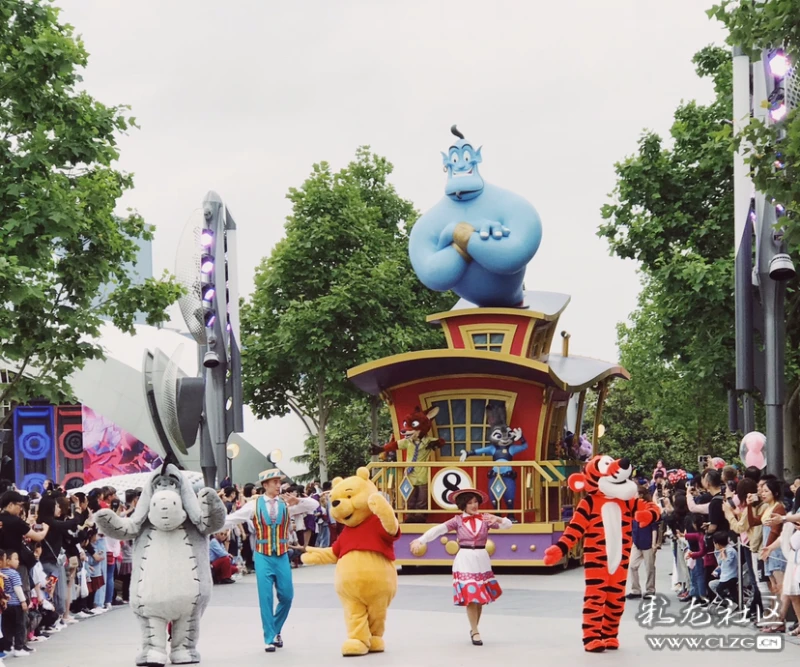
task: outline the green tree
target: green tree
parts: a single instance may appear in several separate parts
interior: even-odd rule
[[[23,403],[37,396],[56,401],[71,394],[66,378],[89,359],[102,358],[102,348],[90,340],[98,335],[102,316],[109,317],[121,330],[132,331],[136,312],[146,312],[150,324],[165,320],[165,309],[178,298],[180,290],[170,279],[150,280],[143,285],[133,286],[126,267],[135,262],[137,239],[149,239],[153,235],[137,213],[118,218],[113,212],[120,196],[134,185],[131,176],[112,168],[117,157],[116,136],[135,125],[124,107],[104,105],[76,87],[89,57],[81,41],[73,35],[72,27],[58,22],[58,10],[47,2],[32,0],[0,0],[0,253],[0,290],[5,306],[0,312],[0,363],[15,372],[10,382],[0,385],[0,401]],[[102,304],[93,304],[102,285],[113,285]]]
[[[615,166],[618,179],[613,201],[602,208],[603,223],[598,234],[607,239],[614,255],[640,261],[643,288],[630,324],[619,327],[619,343],[622,363],[631,371],[631,394],[660,430],[676,431],[695,445],[696,453],[705,453],[727,425],[727,388],[732,387],[735,375],[734,307],[733,292],[732,144],[726,124],[732,114],[730,54],[722,48],[706,47],[693,57],[699,76],[712,78],[716,94],[712,104],[684,103],[676,110],[668,148],[657,134],[648,131],[640,139],[638,153]]]
[[[337,476],[345,477],[352,475],[358,467],[366,465],[370,458],[370,447],[374,442],[367,425],[371,423],[372,415],[372,405],[368,397],[353,399],[340,409],[334,412],[326,430],[326,443],[328,458],[328,474],[331,479]],[[317,435],[309,435],[305,442],[304,453],[292,460],[304,464],[309,470],[308,474],[297,479],[306,482],[320,478],[319,444]],[[385,405],[381,405],[378,410],[378,430],[388,438],[392,430],[391,417]]]
[[[301,189],[291,189],[288,196],[294,207],[286,223],[286,236],[256,270],[253,298],[242,308],[244,398],[260,418],[281,415],[291,410],[313,421],[312,435],[317,435],[320,477],[324,482],[328,477],[327,427],[334,412],[360,395],[346,377],[347,369],[373,359],[410,350],[444,346],[442,332],[426,325],[425,315],[447,309],[455,300],[452,295],[435,293],[423,288],[412,271],[407,251],[408,233],[417,216],[412,203],[399,197],[387,179],[394,167],[362,146],[349,166],[334,174],[327,163],[316,164]],[[377,438],[378,400],[371,400],[373,438]]]
[[[680,428],[666,428],[651,413],[643,409],[631,383],[616,383],[610,392],[603,409],[603,423],[606,429],[598,448],[601,453],[617,457],[627,456],[638,471],[646,476],[650,475],[658,460],[662,460],[667,469],[682,468],[688,471],[696,471],[698,467],[698,454],[719,456],[729,463],[733,462],[737,454],[736,444],[723,429],[710,434],[705,443],[707,449],[699,450],[694,438],[687,438]],[[596,395],[589,400],[589,405],[596,405]],[[588,414],[589,419],[593,422],[593,414]]]

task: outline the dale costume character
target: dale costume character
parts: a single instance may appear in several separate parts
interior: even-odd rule
[[[469,456],[486,455],[491,455],[495,462],[511,462],[515,455],[527,449],[528,445],[522,436],[522,430],[518,428],[513,430],[507,424],[506,405],[487,404],[486,409],[489,432],[490,444],[484,447],[463,452],[460,459],[463,463]],[[516,494],[516,481],[518,474],[512,467],[499,465],[488,470],[489,484],[495,495],[492,502],[495,510],[499,510],[499,499],[503,498],[507,510],[513,511]]]
[[[454,605],[466,607],[470,628],[470,637],[473,645],[483,645],[478,628],[483,605],[489,604],[501,596],[502,590],[494,575],[486,546],[489,530],[493,528],[510,529],[513,523],[508,519],[480,513],[480,504],[488,502],[488,496],[482,491],[474,489],[463,489],[451,493],[448,497],[449,502],[456,505],[462,514],[432,528],[410,544],[413,555],[424,556],[426,544],[455,530],[459,549],[453,562]]]
[[[387,612],[397,590],[394,544],[401,536],[400,527],[392,507],[370,479],[368,468],[361,467],[353,477],[334,479],[331,491],[331,514],[343,527],[336,542],[329,548],[308,547],[301,558],[306,565],[336,564],[335,589],[343,605],[347,635],[341,650],[343,656],[353,656],[385,651],[385,643],[383,638]]]
[[[619,648],[618,632],[625,605],[627,576],[632,544],[632,520],[636,520],[641,527],[652,525],[660,518],[660,510],[654,503],[639,498],[637,485],[630,479],[633,470],[627,458],[616,460],[609,456],[597,455],[586,464],[584,472],[571,475],[567,483],[573,491],[585,491],[587,495],[580,501],[571,520],[558,542],[544,550],[544,565],[554,565],[564,558],[582,537],[586,584],[583,613],[583,644],[586,652],[600,652]]]
[[[173,464],[165,463],[161,470],[154,472],[144,487],[133,514],[127,518],[119,516],[111,509],[100,509],[93,518],[103,534],[113,539],[133,541],[130,598],[131,609],[140,622],[142,634],[142,648],[136,659],[136,665],[158,666],[167,664],[167,626],[171,623],[171,641],[169,659],[172,664],[187,664],[201,662],[197,648],[200,619],[210,599],[213,584],[209,562],[209,535],[220,531],[225,521],[226,507],[212,488],[203,488],[196,495],[190,483]]]
[[[523,304],[523,283],[526,267],[538,250],[542,233],[540,218],[533,206],[521,196],[485,182],[478,171],[482,162],[481,147],[475,149],[454,126],[450,130],[458,139],[442,156],[447,179],[444,198],[416,221],[410,235],[409,244],[410,259],[415,272],[423,284],[435,291],[452,291],[478,307],[515,307]]]
[[[406,461],[411,463],[435,461],[436,452],[444,444],[444,440],[433,437],[430,433],[434,419],[439,412],[439,408],[435,407],[425,412],[417,405],[413,412],[405,417],[400,430],[403,437],[400,441],[395,441],[394,436],[390,442],[382,447],[374,447],[372,451],[375,455],[385,452],[391,452],[399,449],[406,451]],[[428,506],[428,483],[429,471],[427,467],[410,465],[406,470],[406,475],[413,488],[406,502],[408,510],[425,510]],[[426,523],[426,518],[425,514],[411,514],[407,516],[406,521],[410,523]]]
[[[224,528],[229,529],[237,524],[252,521],[255,528],[255,546],[254,561],[263,633],[266,652],[271,653],[284,646],[281,631],[291,608],[294,593],[288,543],[292,518],[300,514],[312,514],[320,505],[314,498],[300,498],[286,494],[280,495],[282,472],[278,469],[271,469],[258,474],[264,492],[227,517]],[[279,603],[275,607],[275,594]]]

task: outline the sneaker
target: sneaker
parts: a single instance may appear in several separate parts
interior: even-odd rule
[[[115,599],[111,604],[112,608],[113,607],[121,606],[125,604],[125,602],[119,599]]]
[[[30,641],[38,643],[39,642],[43,642],[48,640],[48,637],[44,635],[35,635]]]
[[[34,653],[35,651],[35,649],[27,645],[22,646],[22,650],[28,653]]]
[[[273,644],[266,644],[265,647],[265,652],[276,652],[276,646]]]
[[[30,653],[26,651],[22,650],[13,650],[11,653],[12,656],[17,657],[26,657],[30,655]]]
[[[82,611],[73,615],[73,617],[79,619],[84,619],[89,618],[93,615],[84,611]]]
[[[641,599],[642,597],[642,595],[641,594],[633,593],[629,593],[626,597],[626,599]]]
[[[278,648],[283,648],[284,644],[282,638],[280,634],[278,634],[274,639],[273,644]]]
[[[70,617],[70,618],[62,620],[62,622],[68,625],[75,624],[79,623],[78,619],[73,617]]]
[[[107,610],[103,607],[94,607],[91,611],[94,615],[98,615],[101,614],[106,613]]]

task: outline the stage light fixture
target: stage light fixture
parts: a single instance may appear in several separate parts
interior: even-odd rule
[[[782,50],[777,50],[769,57],[769,65],[772,75],[776,78],[784,78],[789,71],[791,66],[788,58]]]

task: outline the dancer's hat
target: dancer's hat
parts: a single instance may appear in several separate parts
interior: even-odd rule
[[[480,505],[488,502],[489,498],[488,494],[483,491],[476,489],[462,489],[451,492],[448,497],[448,502],[452,504],[456,504],[456,498],[464,494],[472,494],[477,495],[480,499]]]
[[[259,482],[262,483],[272,479],[282,479],[284,476],[282,472],[278,469],[274,468],[259,473]]]

